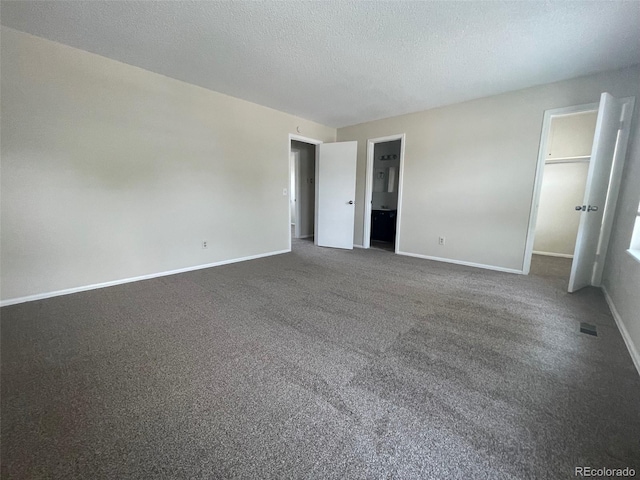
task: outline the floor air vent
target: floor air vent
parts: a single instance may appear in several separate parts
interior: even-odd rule
[[[597,330],[595,325],[589,324],[581,321],[580,326],[580,332],[583,333],[594,336],[597,336]]]

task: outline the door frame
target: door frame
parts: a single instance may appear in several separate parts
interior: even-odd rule
[[[545,110],[543,119],[540,144],[537,162],[528,227],[524,257],[522,270],[524,275],[528,275],[530,271],[538,212],[545,163],[552,118],[556,117],[593,111],[597,111],[599,107],[599,101],[594,103],[578,105],[553,109]]]
[[[295,134],[288,134],[288,148],[289,176],[288,189],[290,190],[292,170],[290,162],[292,150],[291,145],[292,140],[298,141],[314,145],[315,147],[315,182],[314,231],[314,244],[317,244],[317,237],[315,233],[317,231],[318,213],[317,207],[318,199],[318,190],[317,186],[319,155],[319,145],[325,142],[320,140]],[[291,222],[291,192],[289,192],[288,199],[288,233],[289,243],[288,250],[291,251],[292,247]],[[296,202],[296,232],[299,232],[299,215],[298,202]],[[296,178],[296,189],[298,189],[298,183]]]
[[[365,194],[363,236],[363,248],[370,248],[372,205],[372,200],[374,152],[375,144],[397,140],[401,141],[399,170],[398,175],[398,201],[396,223],[395,250],[396,255],[400,251],[399,249],[402,201],[405,151],[406,134],[404,133],[375,138],[367,140],[367,157],[365,173],[366,177],[365,182]]]

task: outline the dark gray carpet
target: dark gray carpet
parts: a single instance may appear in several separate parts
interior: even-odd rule
[[[538,255],[533,255],[530,272],[531,275],[544,278],[547,283],[555,286],[564,293],[568,287],[568,283],[572,264],[572,259]]]
[[[640,379],[599,290],[590,288],[573,295],[566,294],[566,265],[557,272],[535,260],[540,273],[526,277],[403,257],[379,250],[341,251],[317,248],[307,241],[294,241],[294,253],[2,308],[2,478],[108,479],[266,478],[466,478],[572,478],[575,465],[640,468]],[[597,325],[598,338],[579,333],[580,320]]]

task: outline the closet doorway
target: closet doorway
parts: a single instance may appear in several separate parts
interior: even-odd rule
[[[593,109],[551,117],[549,126],[539,199],[532,260],[532,273],[563,283],[568,283],[579,226],[580,215],[576,215],[575,206],[582,204],[586,186],[597,116],[597,105],[593,105]]]
[[[535,274],[565,280],[568,292],[574,292],[584,287],[600,285],[616,204],[629,135],[634,103],[634,98],[618,98],[603,92],[599,103],[545,111],[523,269],[523,273],[528,274],[532,268]]]
[[[404,162],[404,154],[405,134],[400,134],[372,139],[368,140],[367,151],[363,248],[378,248],[398,253],[399,239],[402,197],[402,178]]]

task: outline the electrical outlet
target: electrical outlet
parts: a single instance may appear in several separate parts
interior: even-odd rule
[[[445,245],[445,241],[446,241],[445,237],[440,236],[438,240],[438,244],[441,245]]]
[[[207,249],[208,247],[208,241],[204,240],[203,242],[202,240],[202,247],[203,249]]]

